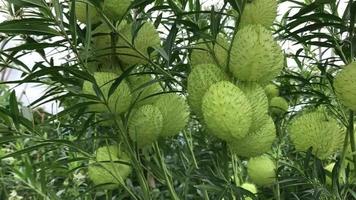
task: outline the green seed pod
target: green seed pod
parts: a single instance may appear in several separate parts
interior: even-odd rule
[[[276,166],[273,160],[271,160],[268,156],[265,155],[261,156],[252,158],[248,161],[247,168],[248,174],[251,180],[258,185],[263,186],[268,186],[274,183],[275,182],[276,172]]]
[[[184,98],[181,96],[177,94],[171,93],[164,93],[166,94],[159,95],[156,101],[153,105],[155,105],[159,109],[162,114],[163,118],[163,126],[162,131],[160,135],[162,137],[166,137],[173,136],[177,134],[182,130],[184,129],[188,122],[189,116],[189,107]]]
[[[90,1],[85,0],[83,1],[76,1],[75,4],[75,11],[77,20],[83,23],[86,23],[88,17],[92,24],[94,24],[100,22],[100,18],[101,20],[99,13],[97,12],[95,7],[88,2]],[[88,6],[88,10],[87,12],[87,8]],[[88,16],[87,14],[88,12]]]
[[[254,194],[257,194],[257,188],[254,184],[250,183],[244,183],[241,185],[241,189],[242,188]],[[252,200],[252,198],[250,197],[245,197],[244,200]]]
[[[281,48],[273,38],[271,32],[267,30],[267,29],[260,25],[250,25],[238,31],[232,44],[230,59],[230,65],[229,63],[230,70],[235,77],[241,81],[246,81],[257,82],[261,84],[266,84],[279,74],[283,67],[284,61],[284,57]]]
[[[108,100],[108,104],[109,110],[102,101],[98,104],[90,105],[90,110],[97,112],[105,112],[103,113],[109,112],[119,114],[127,111],[131,103],[132,96],[131,95],[130,89],[126,81],[124,79],[116,89],[114,93],[112,94]],[[106,72],[95,72],[94,77],[99,87],[105,98],[109,97],[108,96],[109,90],[113,82],[118,76],[117,74]],[[96,93],[91,82],[87,81],[84,81],[83,88],[83,92],[86,94],[96,95]]]
[[[158,32],[152,23],[147,22],[142,25],[133,39],[132,32],[132,24],[127,24],[120,29],[122,33],[129,42],[133,41],[132,45],[141,53],[139,53],[130,47],[124,40],[125,39],[119,37],[117,46],[119,47],[117,51],[119,55],[119,59],[127,66],[131,66],[137,64],[147,64],[148,62],[141,54],[143,54],[147,58],[149,57],[148,48],[151,47],[156,47],[156,48],[160,46],[160,38]]]
[[[252,109],[252,123],[250,127],[250,132],[254,132],[260,129],[261,125],[265,123],[266,117],[268,113],[268,99],[262,87],[256,83],[250,82],[238,82],[238,87],[243,91],[251,105]]]
[[[306,151],[312,146],[312,153],[321,159],[324,159],[331,155],[339,150],[343,143],[344,137],[344,131],[339,125],[337,120],[329,116],[322,110],[316,110],[318,111],[304,113],[294,118],[291,122],[288,129],[289,133],[291,139],[294,144],[297,151]]]
[[[222,34],[219,34],[216,39],[216,41],[214,44],[211,42],[204,42],[203,40],[199,40],[197,45],[195,47],[191,54],[191,64],[193,67],[197,65],[204,64],[212,64],[216,65],[220,67],[225,71],[226,71],[227,65],[228,52],[227,50],[229,47],[228,41],[226,39]]]
[[[255,0],[251,2],[253,3],[248,3],[246,4],[241,17],[240,28],[242,28],[248,25],[255,25],[259,24],[267,28],[269,28],[273,23],[277,15],[277,5],[278,5],[276,0]]]
[[[144,147],[151,144],[156,141],[158,137],[162,130],[163,124],[163,119],[162,115],[160,111],[156,106],[150,105],[144,105],[133,111],[133,113],[130,117],[128,123],[128,128],[129,134],[132,140],[137,142],[137,147]]]
[[[231,83],[227,81],[222,81],[212,85],[205,94],[203,98],[202,107],[203,116],[206,124],[210,132],[219,138],[228,141],[232,139],[241,139],[245,137],[248,132],[251,125],[252,117],[252,111],[251,106],[248,100],[245,95],[238,87]]]
[[[356,62],[354,62],[344,67],[342,71],[337,74],[334,81],[334,85],[335,91],[337,96],[344,105],[350,109],[354,111],[356,111]]]
[[[279,94],[279,90],[278,86],[277,86],[274,84],[267,84],[269,85],[265,86],[264,90],[269,100],[273,98],[273,97],[277,97],[281,94]]]
[[[112,145],[110,146],[104,146],[97,149],[96,154],[96,162],[92,161],[89,163],[88,172],[89,178],[93,181],[95,185],[106,184],[102,186],[101,185],[100,189],[116,189],[119,185],[124,184],[124,180],[128,177],[132,170],[130,165],[128,165],[130,162],[128,155],[124,152],[119,150],[116,146]],[[127,164],[121,163],[126,161]]]
[[[136,74],[138,75],[133,75],[129,76],[129,84],[133,92],[133,101],[135,101],[135,106],[139,106],[147,104],[151,104],[155,102],[158,96],[156,95],[162,92],[162,88],[158,82],[152,82],[154,81],[150,75],[148,74]]]
[[[188,77],[187,87],[188,93],[188,101],[192,110],[198,115],[196,116],[202,117],[202,113],[201,108],[203,96],[212,84],[225,80],[229,80],[226,74],[219,68],[216,65],[212,64],[201,64],[196,66],[195,66],[191,72]]]
[[[104,0],[103,9],[105,15],[110,19],[116,21],[120,19],[125,15],[131,4],[131,0]]]
[[[249,132],[244,138],[237,140],[230,140],[229,142],[229,146],[232,151],[233,152],[240,156],[247,157],[253,157],[258,156],[270,150],[271,150],[272,145],[276,137],[276,129],[273,121],[272,118],[267,115],[264,115],[265,119],[266,117],[264,124],[261,125],[259,129],[253,132]]]
[[[273,115],[282,115],[288,111],[289,104],[288,103],[283,97],[275,97],[270,100],[270,113]]]
[[[94,53],[97,58],[98,62],[99,60],[102,65],[111,65],[111,56],[113,55],[112,48],[112,39],[114,39],[111,35],[112,30],[109,28],[107,24],[103,23],[94,30],[92,35],[93,39],[93,47]],[[117,41],[113,41],[114,43]]]

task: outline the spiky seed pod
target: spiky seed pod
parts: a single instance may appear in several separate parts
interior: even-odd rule
[[[339,150],[343,143],[344,137],[344,131],[340,126],[337,120],[329,116],[322,110],[318,110],[316,111],[303,113],[296,117],[291,121],[288,129],[289,133],[291,139],[294,144],[297,151],[306,151],[312,146],[312,153],[321,159],[324,159],[331,155]]]
[[[243,81],[259,82],[261,84],[266,84],[279,74],[283,67],[284,61],[284,57],[281,48],[273,38],[271,32],[267,30],[267,29],[260,25],[249,25],[238,31],[232,44],[231,52],[230,57],[230,65],[229,63],[230,70],[235,77],[240,80]]]
[[[273,160],[267,156],[266,155],[262,155],[262,156],[251,158],[248,162],[247,167],[248,175],[252,181],[258,185],[263,186],[268,186],[274,183],[275,182],[276,172],[276,166]]]
[[[273,23],[277,15],[277,5],[278,5],[276,0],[253,0],[252,3],[248,3],[246,4],[241,17],[240,24],[240,28],[242,28],[248,25],[255,25],[259,24],[267,28],[269,28]]]
[[[254,132],[260,129],[261,125],[265,124],[266,116],[268,113],[268,99],[263,89],[259,84],[251,82],[240,82],[236,85],[243,91],[251,105],[252,109],[252,122],[249,130],[250,132]]]
[[[127,111],[131,103],[132,98],[130,89],[126,81],[124,79],[107,101],[110,111],[106,106],[103,101],[99,102],[96,104],[90,106],[90,110],[98,112],[105,112],[103,113],[109,112],[119,114]],[[115,74],[107,72],[95,72],[94,77],[101,91],[106,99],[108,98],[109,91],[113,81],[119,76]],[[83,92],[87,94],[96,95],[96,93],[91,82],[87,81],[84,81],[83,88]]]
[[[97,60],[101,62],[103,66],[104,65],[109,65],[109,64],[111,60],[111,56],[113,55],[112,48],[112,39],[111,33],[112,31],[107,24],[103,23],[94,30],[92,35],[93,39],[93,47],[94,53],[97,58]],[[113,41],[114,43],[117,41]]]
[[[278,97],[279,95],[279,90],[278,86],[277,86],[274,84],[267,84],[269,85],[265,86],[264,90],[269,100],[270,100],[274,97]]]
[[[103,9],[105,15],[109,17],[108,18],[115,21],[120,19],[124,16],[131,4],[131,0],[104,0]]]
[[[356,111],[356,62],[353,62],[344,67],[341,72],[338,73],[335,78],[334,83],[335,93],[336,91],[337,96],[344,105],[350,109],[354,111]]]
[[[139,74],[135,75],[129,76],[129,84],[133,93],[133,101],[135,101],[135,106],[139,106],[147,104],[151,104],[155,102],[158,97],[157,93],[158,94],[162,92],[162,89],[159,83],[154,81],[150,75],[148,74]]]
[[[95,7],[88,2],[90,1],[86,1],[86,0],[84,1],[76,1],[75,4],[75,8],[76,16],[77,20],[83,23],[85,23],[87,22],[87,18],[89,18],[90,22],[94,24],[94,23],[98,23],[100,20],[100,16]],[[88,10],[87,12],[87,8],[88,6]]]
[[[238,87],[231,83],[227,81],[222,81],[212,85],[205,94],[203,98],[202,105],[202,111],[205,122],[210,132],[219,138],[228,141],[232,139],[241,139],[246,136],[249,130],[251,124],[252,118],[252,111],[251,106],[248,100],[245,95]]]
[[[88,169],[88,175],[95,185],[106,184],[102,186],[101,185],[101,189],[116,189],[119,185],[123,184],[124,180],[128,177],[132,170],[130,164],[130,159],[125,152],[119,150],[117,146],[112,145],[110,146],[105,146],[101,147],[96,150],[96,162],[90,161]],[[126,162],[125,164],[122,162]]]
[[[171,93],[166,93],[158,96],[157,100],[153,103],[160,111],[162,113],[163,119],[163,125],[162,130],[160,134],[161,137],[166,137],[173,136],[177,134],[182,130],[184,129],[188,122],[189,116],[189,107],[184,98],[181,96],[177,94]]]
[[[270,100],[270,113],[273,115],[281,115],[287,112],[288,110],[289,105],[287,101],[282,97],[275,97]]]
[[[202,117],[202,113],[201,108],[203,96],[212,84],[225,80],[229,80],[226,74],[217,66],[213,64],[201,64],[196,66],[195,66],[191,72],[188,77],[187,87],[188,93],[188,101],[191,108],[197,115],[197,116]]]
[[[204,42],[203,40],[199,40],[197,45],[196,45],[191,54],[191,63],[192,67],[202,64],[212,64],[216,65],[220,67],[225,71],[226,71],[227,65],[228,52],[229,44],[226,38],[221,34],[219,34],[216,39],[216,43],[210,42]]]
[[[138,31],[134,37],[132,35],[132,24],[127,24],[123,26],[120,30],[125,37],[129,42],[133,41],[132,44],[137,51],[133,49],[125,42],[123,38],[119,37],[117,46],[119,47],[117,51],[119,55],[119,59],[127,66],[131,66],[137,64],[146,64],[149,62],[141,55],[143,55],[147,58],[149,57],[148,48],[150,47],[154,48],[160,46],[160,38],[158,32],[152,23],[146,22],[140,27]],[[136,52],[139,51],[140,53]]]
[[[153,143],[158,137],[162,130],[163,124],[163,119],[162,115],[160,111],[156,106],[150,105],[143,105],[137,109],[133,111],[133,112],[129,119],[128,124],[128,128],[129,134],[132,140],[136,142],[138,147],[144,147]]]
[[[240,156],[247,157],[253,157],[258,156],[270,150],[273,143],[276,137],[276,129],[273,121],[272,118],[267,115],[264,115],[266,119],[265,118],[264,124],[261,125],[259,129],[253,132],[249,132],[244,138],[237,140],[232,140],[228,141],[229,146],[232,151],[233,152]]]
[[[257,188],[254,184],[250,183],[243,183],[241,186],[242,188],[254,194],[257,194]],[[244,200],[252,200],[252,198],[250,197],[245,197]]]

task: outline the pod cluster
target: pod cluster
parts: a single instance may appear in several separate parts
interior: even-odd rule
[[[227,142],[231,150],[240,156],[247,157],[253,157],[261,155],[269,150],[276,136],[276,131],[274,123],[272,119],[269,115],[269,103],[271,102],[267,96],[264,88],[268,83],[280,73],[284,65],[284,56],[280,47],[273,38],[272,33],[266,28],[271,26],[276,14],[276,2],[265,5],[264,1],[255,0],[251,5],[247,5],[245,15],[241,19],[243,24],[240,27],[231,43],[220,33],[214,41],[206,41],[200,40],[192,51],[190,59],[191,61],[192,69],[188,77],[187,85],[188,95],[188,102],[192,111],[207,128],[209,133]],[[252,15],[264,14],[260,18]],[[278,94],[267,94],[269,96],[278,96]],[[270,18],[263,21],[266,16]],[[272,15],[266,15],[269,11]],[[230,56],[228,53],[230,48]]]

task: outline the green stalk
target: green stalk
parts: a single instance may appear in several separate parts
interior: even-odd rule
[[[194,153],[192,139],[191,134],[189,134],[189,139],[187,134],[186,131],[183,131],[183,134],[188,146],[188,148],[190,152],[191,156],[193,160],[193,162],[195,169],[199,169]]]
[[[349,120],[348,129],[349,137],[350,141],[351,151],[354,152],[356,151],[355,141],[354,124],[354,115],[353,111],[350,111],[349,116]],[[356,154],[353,154],[354,173],[356,176]]]
[[[173,200],[178,200],[180,199],[176,193],[174,188],[172,184],[172,182],[171,175],[170,175],[161,152],[159,146],[157,142],[154,143],[154,148],[157,154],[158,159],[160,163],[162,171],[164,172],[164,174],[169,191]]]

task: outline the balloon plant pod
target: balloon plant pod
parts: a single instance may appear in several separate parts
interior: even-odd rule
[[[252,123],[252,111],[251,106],[247,98],[243,92],[236,86],[232,83],[227,81],[222,81],[212,85],[205,94],[203,98],[202,106],[202,110],[205,124],[206,124],[209,131],[217,137],[224,140],[229,141],[233,139],[241,139],[246,136]]]
[[[344,67],[336,76],[333,84],[335,89],[336,95],[345,106],[354,111],[356,111],[356,62],[353,62]]]
[[[276,129],[273,121],[272,118],[267,115],[265,115],[264,125],[263,123],[260,127],[260,128],[254,131],[248,133],[244,138],[240,139],[232,140],[228,141],[229,146],[230,150],[240,156],[247,157],[252,157],[259,156],[271,150],[272,145],[276,138]]]
[[[95,72],[94,77],[99,88],[101,92],[107,100],[107,105],[104,104],[106,103],[102,100],[95,104],[89,106],[89,110],[96,112],[102,112],[106,113],[109,112],[118,114],[126,112],[129,108],[132,99],[131,92],[129,86],[125,80],[121,82],[119,86],[118,86],[113,94],[108,98],[109,91],[112,84],[117,77],[118,79],[118,75],[113,73],[107,72]],[[83,86],[83,92],[86,94],[97,95],[97,94],[93,87],[94,87],[93,83],[88,81],[84,81]]]
[[[270,157],[266,155],[262,155],[262,156],[252,158],[248,161],[247,168],[249,178],[251,179],[253,183],[255,183],[260,186],[269,186],[275,182],[276,178],[276,167],[275,163]]]
[[[277,1],[275,0],[254,0],[250,3],[246,3],[244,10],[243,10],[240,22],[240,26],[238,27],[242,28],[248,25],[255,24],[259,24],[267,28],[271,27],[277,15]]]
[[[101,147],[96,150],[96,161],[90,161],[88,169],[88,175],[95,185],[99,185],[100,189],[114,189],[118,187],[122,184],[124,184],[124,180],[128,177],[132,170],[130,164],[130,160],[128,156],[125,152],[120,150],[115,144],[110,146],[105,146]]]
[[[184,97],[174,93],[166,93],[158,96],[156,101],[152,104],[155,106],[159,109],[162,115],[163,119],[163,125],[162,130],[160,134],[161,137],[164,137],[173,136],[177,134],[185,128],[188,122],[189,116],[189,107]]]
[[[229,80],[226,74],[217,66],[213,64],[201,64],[194,67],[188,77],[187,87],[188,93],[188,101],[191,108],[193,112],[195,112],[200,118],[202,115],[201,107],[202,103],[202,100],[204,95],[212,84],[225,80]]]
[[[158,139],[158,137],[162,130],[163,124],[163,119],[162,115],[160,111],[156,106],[150,105],[144,105],[136,109],[135,109],[129,119],[128,124],[128,129],[130,137],[133,141],[135,141],[138,147],[144,147],[151,144]]]
[[[279,74],[283,67],[284,63],[284,56],[282,52],[281,48],[273,38],[271,33],[267,29],[260,25],[249,25],[238,31],[232,43],[230,59],[229,68],[232,73],[238,80],[242,81],[246,81],[257,82],[263,84],[270,82],[273,78]]]
[[[312,153],[321,159],[324,159],[335,153],[342,147],[344,138],[344,130],[340,126],[338,121],[329,115],[324,112],[325,111],[321,109],[316,111],[306,112],[303,113],[291,120],[288,130],[291,139],[294,144],[297,151],[306,151],[310,148],[312,148]]]

